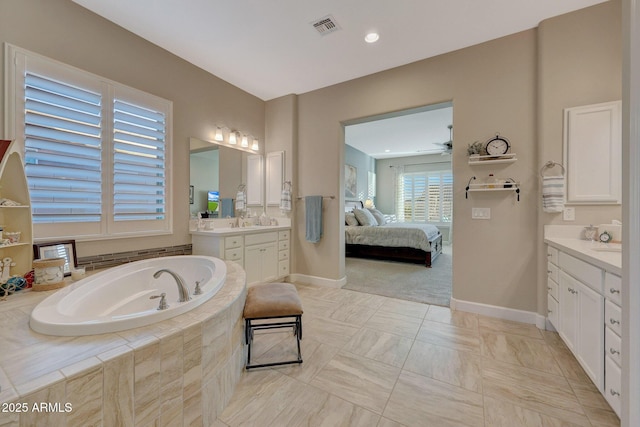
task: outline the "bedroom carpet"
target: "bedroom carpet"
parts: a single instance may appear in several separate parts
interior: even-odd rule
[[[451,274],[452,266],[451,247],[444,247],[443,251],[434,262],[432,268],[426,268],[422,265],[387,261],[383,261],[354,258],[346,258],[346,270],[347,284],[342,288],[366,293],[436,305],[449,306],[450,302],[452,278]]]

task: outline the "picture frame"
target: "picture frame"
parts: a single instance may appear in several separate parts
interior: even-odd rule
[[[64,275],[67,276],[71,275],[71,271],[77,267],[77,260],[75,240],[69,240],[65,241],[39,243],[33,245],[34,259],[65,258],[64,271]]]
[[[345,198],[349,199],[353,199],[358,197],[357,190],[357,168],[354,166],[345,163]]]
[[[194,187],[195,186],[191,185],[189,187],[189,204],[194,204]]]

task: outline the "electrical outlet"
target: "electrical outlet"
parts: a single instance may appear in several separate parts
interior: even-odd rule
[[[491,209],[489,208],[472,208],[472,219],[482,219],[486,220],[490,219],[491,215]]]
[[[565,207],[563,210],[563,220],[566,221],[575,221],[575,208],[571,207]]]

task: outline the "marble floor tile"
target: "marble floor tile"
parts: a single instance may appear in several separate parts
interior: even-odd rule
[[[414,339],[422,323],[421,319],[400,314],[381,311],[378,311],[368,320],[366,327],[402,336],[407,338]]]
[[[585,412],[593,427],[620,427],[620,420],[616,414],[610,409],[606,409],[585,407]]]
[[[303,321],[310,317],[314,317],[329,318],[339,305],[339,304],[334,301],[330,301],[313,297],[301,297],[303,310]]]
[[[591,384],[591,381],[579,363],[568,348],[564,347],[550,346],[549,348],[557,362],[564,376],[570,380],[587,384]]]
[[[303,363],[299,364],[285,365],[274,367],[278,372],[285,374],[305,383],[309,383],[322,368],[339,352],[339,348],[324,344],[311,338],[304,338],[301,342],[301,348]]]
[[[360,328],[334,319],[324,319],[312,318],[306,321],[303,318],[303,340],[305,336],[312,337],[319,342],[336,347],[342,347],[358,332]]]
[[[526,336],[524,337],[542,339],[543,337],[539,329],[535,325],[501,319],[480,315],[478,317],[480,332],[486,332],[505,333]]]
[[[427,304],[391,298],[386,298],[378,310],[381,311],[393,313],[401,313],[407,316],[423,319],[431,306]]]
[[[483,381],[483,395],[512,403],[525,408],[543,413],[575,424],[588,426],[589,422],[570,385],[564,377],[545,373],[541,371],[517,366],[484,358],[482,367]]]
[[[352,338],[351,341],[344,346],[343,350],[355,354],[391,365],[398,367],[402,367],[411,348],[413,340],[389,333],[367,328],[365,327]]]
[[[341,290],[337,297],[340,302],[351,304],[361,305],[376,309],[377,309],[389,298],[381,296],[370,294],[349,290]]]
[[[348,324],[360,327],[366,324],[369,319],[373,316],[377,309],[362,305],[360,305],[344,302],[336,307],[329,317],[335,320],[341,321]]]
[[[427,343],[416,341],[411,349],[403,368],[405,370],[431,378],[478,393],[482,393],[481,356],[475,353],[459,351]]]
[[[383,412],[384,417],[407,426],[435,426],[442,427],[465,426],[484,427],[483,404],[483,395],[403,370]]]
[[[594,384],[590,382],[589,383],[568,379],[569,382],[578,400],[582,405],[583,407],[587,407],[606,410],[610,411],[611,409],[605,398],[599,391]]]
[[[478,314],[452,310],[447,307],[438,306],[432,305],[429,309],[425,317],[425,320],[449,324],[453,326],[475,330],[478,330]]]
[[[317,374],[310,384],[333,394],[347,401],[379,414],[381,414],[397,379],[401,369],[345,352],[340,352]]]
[[[529,368],[540,370],[551,374],[562,375],[562,371],[544,340],[529,338],[524,336],[499,333],[494,333],[482,332],[481,336],[482,352],[483,356],[497,360]]]
[[[580,427],[581,425],[560,419],[510,403],[490,397],[484,396],[484,405],[485,427],[513,427],[517,426],[526,427]]]
[[[444,323],[429,321],[425,320],[422,325],[416,337],[416,340],[433,344],[439,345],[457,350],[474,352],[479,354],[481,350],[481,343],[480,338],[477,332],[466,328],[462,328]]]
[[[379,420],[379,421],[376,427],[405,427],[404,425],[388,419],[383,417]]]

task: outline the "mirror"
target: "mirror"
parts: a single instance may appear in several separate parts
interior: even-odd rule
[[[199,212],[211,211],[213,217],[221,217],[234,216],[233,204],[229,199],[235,200],[238,187],[245,182],[243,170],[243,156],[247,155],[241,151],[225,146],[195,138],[190,138],[190,187],[193,203],[189,205],[191,215],[195,215]],[[224,202],[231,203],[228,208]]]

